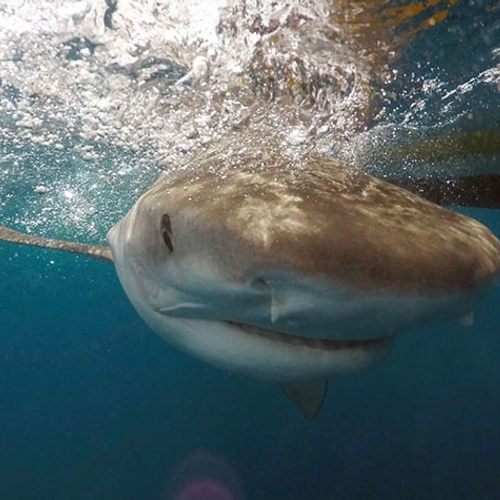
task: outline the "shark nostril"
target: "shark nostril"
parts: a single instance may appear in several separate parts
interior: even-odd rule
[[[266,292],[270,290],[270,287],[268,283],[265,279],[261,278],[255,278],[251,281],[250,285],[253,289],[259,292]]]

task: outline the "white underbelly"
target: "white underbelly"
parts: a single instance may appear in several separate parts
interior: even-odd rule
[[[323,378],[359,371],[376,362],[387,350],[390,344],[390,339],[377,341],[357,342],[353,341],[324,344],[320,341],[312,341],[296,337],[277,335],[252,328],[245,329],[223,322],[169,318],[150,310],[139,311],[148,324],[159,334],[174,346],[216,367],[272,382],[285,383]]]

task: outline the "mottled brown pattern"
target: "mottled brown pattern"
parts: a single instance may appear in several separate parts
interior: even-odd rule
[[[171,216],[175,240],[176,219],[203,227],[204,235],[219,260],[243,279],[255,269],[270,268],[288,269],[306,275],[365,289],[421,290],[426,289],[462,289],[493,280],[500,270],[500,244],[490,231],[478,222],[424,200],[412,193],[347,166],[332,158],[289,146],[278,134],[265,132],[236,134],[212,146],[178,170],[162,177],[141,201],[142,207],[163,206]]]

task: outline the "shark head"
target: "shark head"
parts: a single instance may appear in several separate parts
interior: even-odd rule
[[[500,272],[500,244],[490,231],[478,222],[430,203],[403,189],[346,166],[333,159],[312,153],[296,157],[284,154],[281,149],[229,141],[222,151],[207,151],[176,172],[166,173],[139,199],[128,214],[108,232],[108,240],[121,283],[134,306],[149,325],[172,344],[216,366],[284,384],[358,370],[377,360],[397,332],[436,320],[463,316],[470,312],[478,296],[492,284]]]

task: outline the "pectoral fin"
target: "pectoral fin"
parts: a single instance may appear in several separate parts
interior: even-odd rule
[[[303,415],[307,420],[311,420],[315,418],[321,409],[325,400],[328,386],[328,382],[326,378],[317,380],[287,384],[281,386],[282,392],[293,402],[299,407]]]
[[[79,254],[95,259],[111,263],[113,263],[112,255],[110,248],[106,246],[85,244],[81,243],[45,238],[29,234],[22,233],[9,228],[0,226],[0,240],[11,242],[28,246],[32,246]]]

